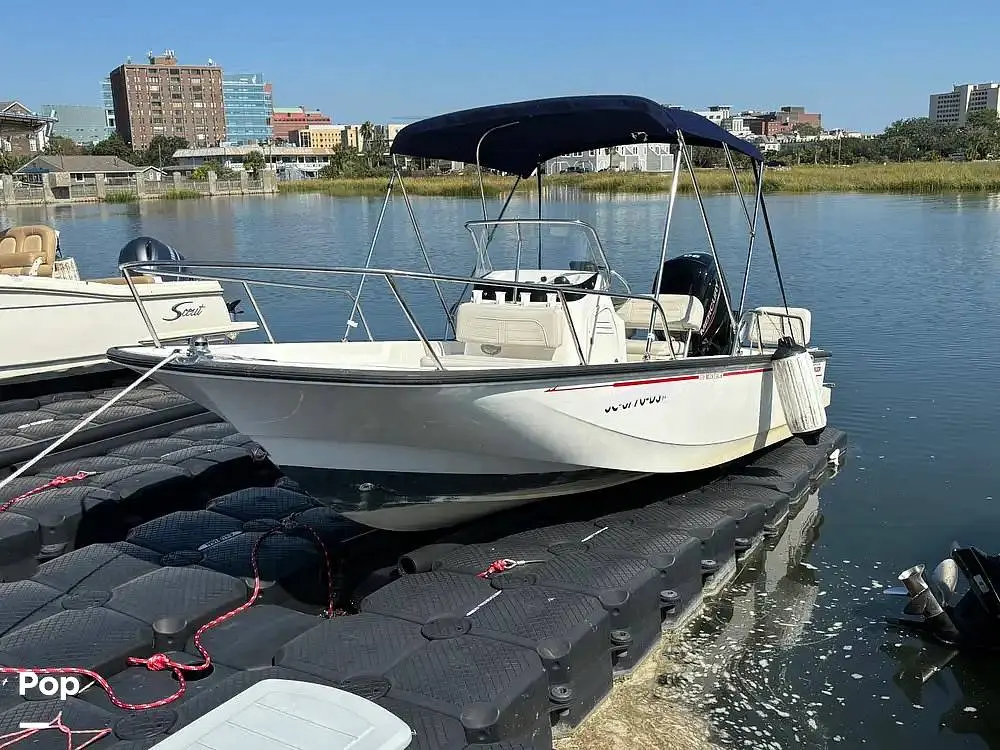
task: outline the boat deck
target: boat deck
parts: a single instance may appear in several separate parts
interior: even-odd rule
[[[0,519],[0,665],[88,669],[105,676],[121,703],[156,705],[139,710],[118,708],[98,685],[64,701],[32,690],[20,697],[15,678],[0,689],[0,736],[18,732],[21,722],[49,722],[57,716],[73,731],[109,730],[89,748],[147,748],[261,680],[275,677],[334,685],[374,700],[406,721],[415,733],[411,748],[543,750],[601,707],[617,676],[631,674],[654,650],[663,632],[678,629],[729,582],[744,560],[773,545],[844,453],[846,435],[829,427],[815,447],[793,439],[706,483],[669,494],[653,483],[626,499],[615,493],[520,510],[446,533],[393,534],[358,526],[301,492],[270,463],[259,446],[175,394],[153,387],[137,390],[117,419],[81,434],[92,439],[55,455],[36,472],[0,490],[0,508],[33,489],[83,470],[91,474],[13,502]],[[77,393],[0,406],[0,477],[109,394]],[[154,672],[127,662],[163,653],[177,664],[202,665],[196,635],[213,660],[208,670],[187,673],[184,689],[169,670]],[[241,606],[251,594],[256,548],[262,596],[254,606],[210,627],[209,623]],[[480,578],[501,558],[539,561]],[[53,744],[66,739],[51,731]]]

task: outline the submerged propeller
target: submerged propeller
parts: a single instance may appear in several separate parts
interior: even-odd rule
[[[957,588],[960,570],[953,558],[949,557],[941,561],[931,574],[930,584],[934,593],[943,606],[947,606],[953,598]]]

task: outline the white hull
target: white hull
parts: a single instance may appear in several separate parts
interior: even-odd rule
[[[621,474],[604,482],[606,487],[652,473],[681,473],[718,466],[790,437],[767,357],[755,356],[692,358],[643,366],[612,366],[622,374],[602,375],[577,367],[538,368],[470,374],[466,381],[433,380],[434,371],[413,369],[414,384],[378,382],[381,374],[398,375],[400,370],[368,369],[358,378],[358,370],[327,370],[322,382],[312,376],[317,361],[343,361],[395,347],[394,357],[404,359],[409,342],[388,343],[232,345],[205,367],[171,363],[154,378],[220,414],[243,433],[258,441],[294,479],[305,472],[307,489],[316,492],[324,471],[466,476],[489,475],[496,477],[547,475],[560,478],[556,486],[525,488],[511,494],[500,491],[453,499],[453,508],[377,507],[363,502],[349,514],[365,524],[394,529],[430,528],[454,522],[460,504],[462,520],[533,500],[582,490],[571,484],[577,473],[603,469]],[[167,352],[143,347],[112,354],[113,360],[145,370]],[[234,354],[231,364],[246,374],[211,372]],[[826,358],[815,360],[816,379],[822,384]],[[259,359],[270,356],[283,364],[271,368]]]
[[[360,505],[357,510],[344,510],[343,515],[352,520],[372,527],[396,531],[416,531],[447,527],[505,510],[517,508],[542,500],[607,489],[636,481],[648,475],[622,472],[611,472],[594,476],[566,477],[565,481],[543,488],[528,488],[506,492],[496,492],[485,495],[440,495],[432,497],[411,498],[409,502],[403,501],[372,508]]]
[[[150,335],[127,284],[36,276],[17,276],[0,274],[0,383],[55,374],[67,374],[109,364],[105,354],[110,347],[135,345],[150,340]],[[179,281],[136,285],[160,340],[183,340],[196,335],[217,335],[227,331],[255,329],[257,324],[232,323],[220,283],[214,281]]]

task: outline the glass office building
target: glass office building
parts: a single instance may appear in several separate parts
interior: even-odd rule
[[[223,75],[223,101],[225,112],[227,135],[226,141],[236,144],[264,143],[272,139],[271,119],[272,105],[270,85],[266,83],[261,73],[246,74],[233,73]]]
[[[116,132],[116,128],[114,104],[110,77],[106,77],[102,82],[102,100],[105,113],[105,137],[109,137]]]

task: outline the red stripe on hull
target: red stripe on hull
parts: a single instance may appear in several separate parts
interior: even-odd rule
[[[615,388],[696,380],[700,379],[701,375],[684,375],[609,383],[559,387],[559,386],[549,388],[544,392],[560,392],[593,389],[611,387]],[[771,371],[769,367],[745,370],[725,372],[721,375],[726,377],[761,373]]]

